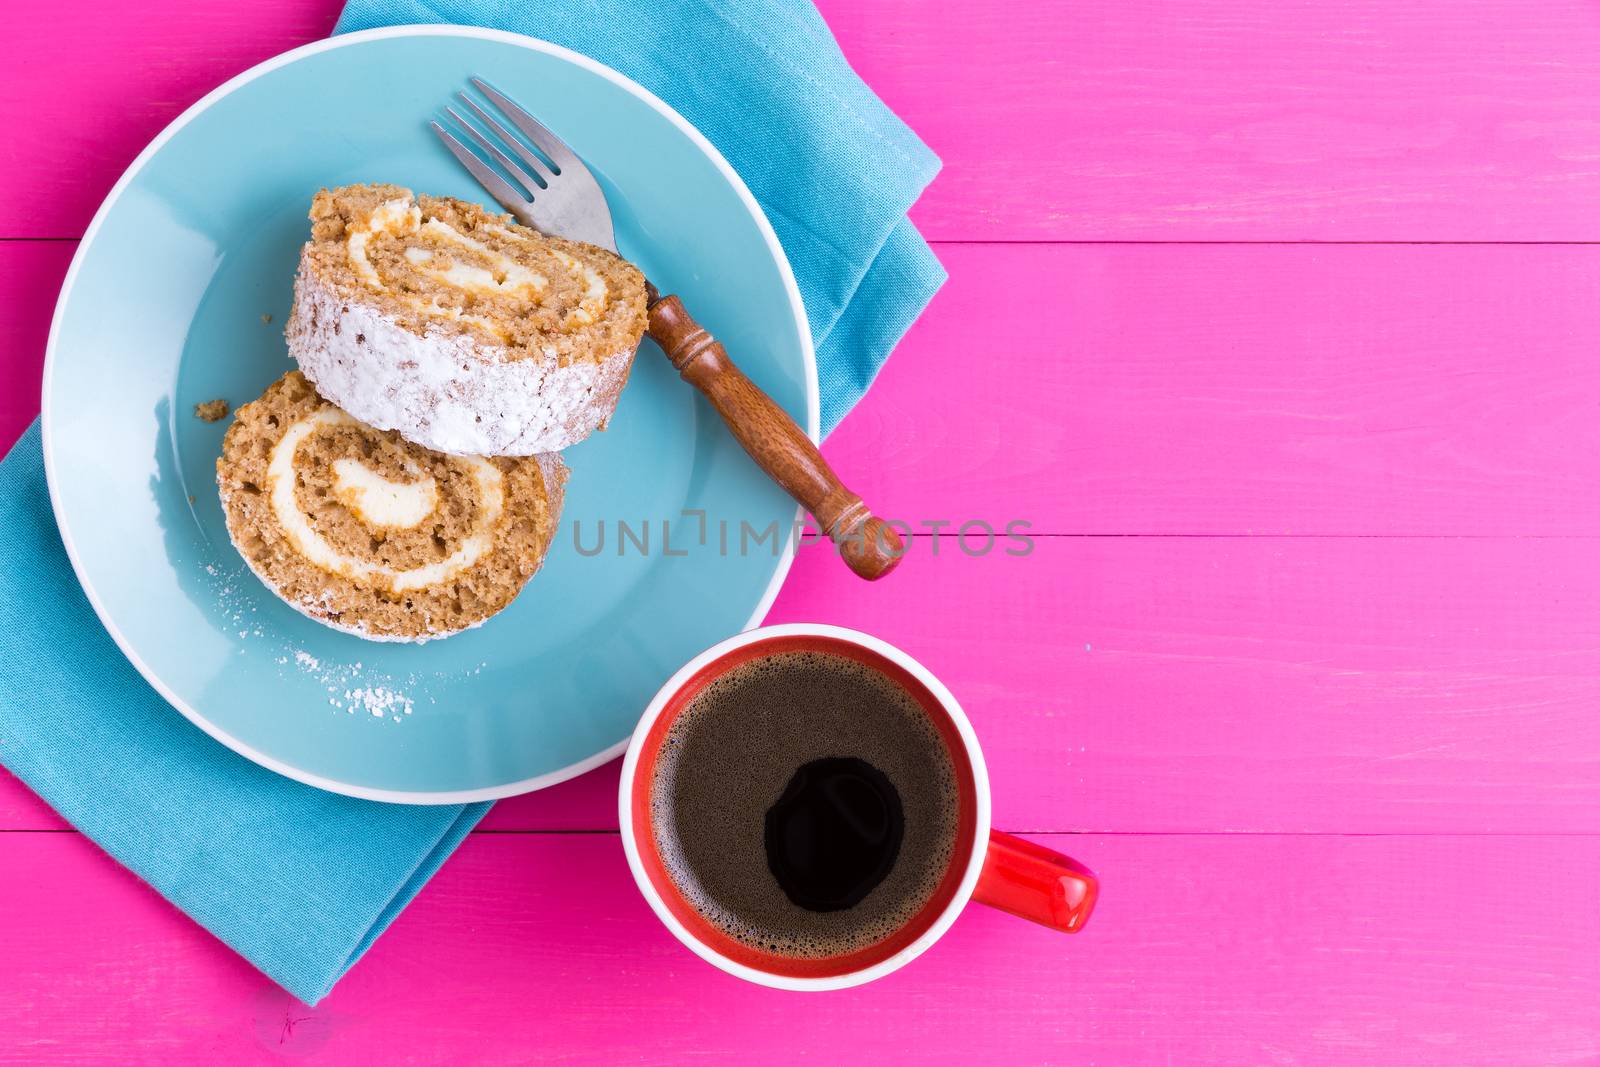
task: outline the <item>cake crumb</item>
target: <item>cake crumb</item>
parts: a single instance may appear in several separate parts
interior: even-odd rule
[[[265,313],[260,316],[260,319],[263,324],[270,324],[272,321],[272,315],[268,313]]]
[[[220,398],[196,404],[194,410],[195,416],[207,422],[216,422],[226,417],[230,410],[228,402],[224,399]]]

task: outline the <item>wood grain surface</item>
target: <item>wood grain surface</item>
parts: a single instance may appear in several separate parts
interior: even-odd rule
[[[1297,2],[1278,0],[1111,0],[942,4],[932,19],[923,0],[823,0],[819,5],[856,69],[945,160],[946,169],[913,214],[930,237],[941,240],[1156,240],[1570,241],[1600,239],[1600,174],[1594,145],[1600,134],[1600,21],[1591,0],[1452,0]],[[0,235],[75,237],[121,170],[170,118],[229,76],[331,29],[340,5],[332,0],[292,0],[270,4],[159,0],[136,6],[75,0],[32,6],[7,0],[20,13],[8,21],[7,63],[0,66],[0,106],[21,121],[0,151],[8,197],[0,201]]]
[[[1105,891],[1091,927],[1071,940],[974,908],[927,957],[872,988],[803,1000],[739,984],[695,960],[658,925],[631,885],[615,834],[615,764],[543,793],[502,803],[376,947],[317,1010],[298,1005],[121,869],[0,771],[0,1064],[803,1062],[857,1057],[884,1063],[1594,1065],[1600,1056],[1600,367],[1600,5],[1589,0],[1284,3],[1279,0],[1135,0],[927,6],[914,0],[822,0],[820,6],[856,69],[946,160],[915,214],[952,278],[823,453],[879,513],[914,523],[947,521],[938,554],[924,528],[899,573],[878,587],[857,581],[820,545],[803,551],[769,619],[855,625],[904,646],[949,682],[979,729],[995,784],[995,823],[1073,853],[1102,875]],[[262,4],[159,0],[138,7],[3,0],[8,36],[0,86],[0,440],[10,442],[33,416],[53,296],[91,212],[138,150],[185,106],[248,65],[329,31],[333,0]],[[950,534],[966,520],[1029,522],[1031,554],[968,556]]]
[[[352,973],[315,1011],[299,1005],[143,886],[121,884],[115,864],[74,834],[0,834],[0,861],[33,873],[0,881],[0,903],[10,931],[0,987],[7,1018],[0,1064],[73,1063],[339,1064],[750,1063],[1450,1064],[1459,1067],[1532,1067],[1592,1063],[1600,1051],[1593,1024],[1600,983],[1593,887],[1600,874],[1600,842],[1591,837],[1134,836],[1054,835],[1033,838],[1122,875],[1082,934],[1066,936],[997,913],[972,908],[922,960],[874,985],[842,995],[798,996],[751,986],[709,968],[670,937],[635,890],[615,835],[474,835]],[[102,900],[83,891],[99,884],[117,887]]]

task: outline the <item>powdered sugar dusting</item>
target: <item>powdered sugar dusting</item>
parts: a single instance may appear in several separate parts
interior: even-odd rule
[[[371,305],[346,300],[316,274],[303,254],[295,285],[295,302],[286,331],[289,352],[322,396],[362,421],[380,429],[396,430],[409,440],[440,452],[458,455],[525,455],[556,451],[583,440],[612,414],[631,366],[634,350],[621,351],[598,362],[581,360],[562,366],[555,357],[507,359],[505,349],[438,327],[419,337]]]
[[[242,588],[237,579],[245,571],[211,563],[202,567],[231,632],[240,638],[236,651],[241,655],[270,641],[265,653],[282,673],[308,675],[325,693],[329,712],[354,721],[394,724],[408,721],[421,707],[437,705],[437,693],[451,683],[480,673],[489,665],[485,662],[450,670],[388,672],[364,661],[336,662],[326,655],[319,657],[303,648],[290,647],[260,615],[252,584]]]
[[[382,718],[388,713],[402,710],[405,715],[411,714],[413,706],[410,698],[385,686],[367,686],[345,691],[346,710],[352,712],[358,709],[363,710],[375,717]]]
[[[377,670],[358,661],[350,664],[326,664],[302,650],[294,652],[294,662],[302,672],[313,676],[328,694],[327,703],[332,711],[366,721],[375,720],[398,723],[413,715],[419,698],[412,695],[418,687],[437,688],[438,683],[460,676],[454,672],[412,672],[399,676]]]

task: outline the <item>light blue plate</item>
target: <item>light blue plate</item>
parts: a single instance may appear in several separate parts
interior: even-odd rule
[[[290,52],[235,79],[185,113],[138,158],[94,219],[68,275],[51,333],[43,401],[45,457],[56,514],[77,573],[100,617],[134,665],[180,711],[223,743],[274,770],[326,789],[385,801],[446,803],[506,796],[562,781],[619,753],[649,697],[686,659],[762,618],[791,561],[795,506],[766,479],[648,340],[610,428],[564,453],[572,473],[560,530],[544,569],[511,606],[479,629],[422,646],[374,644],[321,627],[282,604],[245,569],[225,531],[213,470],[227,422],[206,424],[191,414],[195,403],[222,396],[238,407],[290,368],[281,332],[311,196],[319,187],[377,180],[480,201],[485,199],[424,125],[475,74],[524,103],[584,157],[608,192],[620,249],[665,291],[677,291],[755,380],[817,437],[817,382],[802,304],[778,242],[745,187],[699,133],[637,85],[577,54],[511,34],[451,27],[410,27],[345,36]],[[619,520],[635,535],[619,546]]]

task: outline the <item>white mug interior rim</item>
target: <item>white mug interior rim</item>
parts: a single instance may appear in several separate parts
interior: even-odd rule
[[[621,772],[619,817],[623,846],[636,883],[657,916],[684,945],[706,961],[735,976],[770,987],[802,991],[814,991],[852,987],[889,974],[914,959],[944,935],[971,898],[985,859],[991,824],[991,794],[986,768],[976,735],[962,708],[944,684],[910,655],[880,639],[855,630],[823,624],[783,624],[747,630],[713,646],[684,665],[660,689],[645,710],[629,742]],[[920,936],[892,956],[855,971],[823,977],[800,977],[777,974],[734,961],[706,945],[680,922],[657,891],[640,858],[632,816],[634,787],[641,749],[652,726],[675,695],[706,666],[744,646],[779,637],[821,637],[852,644],[876,654],[904,669],[932,694],[955,727],[972,768],[976,817],[966,870],[946,907]]]

